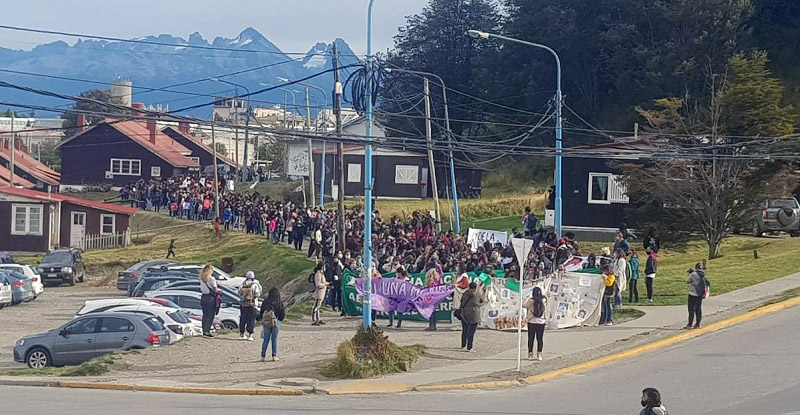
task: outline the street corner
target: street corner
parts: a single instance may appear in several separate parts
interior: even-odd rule
[[[366,380],[362,381],[356,381],[328,387],[316,389],[320,392],[329,395],[371,394],[387,394],[409,392],[415,389],[413,386],[402,382],[378,380]]]
[[[517,387],[522,385],[521,381],[513,380],[507,380],[505,381],[492,381],[472,383],[454,384],[428,385],[416,386],[413,390],[417,392],[439,392],[446,391],[469,390],[489,390],[509,388]]]

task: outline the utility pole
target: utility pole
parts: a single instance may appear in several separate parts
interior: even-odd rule
[[[11,187],[14,187],[15,171],[15,141],[14,127],[15,115],[13,111],[11,113],[11,122],[10,155],[10,163],[9,167],[10,173],[10,183]]]
[[[315,195],[314,174],[314,170],[312,146],[312,141],[310,135],[310,112],[309,93],[309,89],[307,86],[305,89],[306,117],[305,118],[305,130],[308,135],[308,148],[309,170],[309,179],[311,207],[316,207]]]
[[[219,182],[218,178],[217,155],[217,151],[215,135],[215,130],[213,122],[211,128],[212,141],[213,155],[214,177],[214,194],[215,198],[214,207],[214,215],[215,221],[218,217],[219,213]]]
[[[238,134],[239,126],[239,112],[237,109],[234,115],[235,117],[235,128],[234,126],[235,134],[235,153],[236,155],[235,160],[238,168],[239,165],[240,167],[239,150]],[[237,173],[237,180],[235,181],[240,181],[241,176]]]
[[[337,219],[339,237],[337,241],[340,252],[345,252],[345,219],[344,196],[344,187],[345,183],[344,176],[344,166],[343,143],[341,142],[342,128],[341,108],[342,86],[340,82],[339,71],[338,50],[335,40],[333,46],[333,72],[334,80],[333,103],[333,109],[335,117],[336,129],[336,134],[339,141],[337,144],[337,159],[338,195],[338,212]]]
[[[436,218],[435,218],[437,230],[441,233],[441,215],[438,192],[438,186],[436,178],[435,164],[433,155],[432,136],[431,121],[430,94],[429,81],[427,77],[424,80],[425,115],[426,119],[426,138],[428,146],[428,157],[432,188],[432,193],[435,205]]]
[[[243,175],[243,179],[245,182],[249,181],[249,172],[247,163],[248,157],[249,128],[250,112],[249,96],[248,98],[248,102],[246,106],[246,113],[245,140],[244,144],[243,165],[244,169]]]

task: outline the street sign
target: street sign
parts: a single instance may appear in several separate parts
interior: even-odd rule
[[[515,252],[518,264],[519,264],[520,270],[523,270],[529,253],[533,246],[533,240],[529,239],[521,238],[512,238],[511,242]]]

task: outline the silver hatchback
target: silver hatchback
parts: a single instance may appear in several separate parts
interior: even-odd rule
[[[141,349],[169,344],[169,339],[166,329],[158,318],[130,313],[114,312],[112,313],[95,313],[77,318],[59,328],[40,334],[24,337],[16,342],[13,351],[15,361],[25,363],[31,368],[43,368],[49,366],[76,365],[96,357],[116,351]]]

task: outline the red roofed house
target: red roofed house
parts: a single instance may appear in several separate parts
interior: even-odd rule
[[[188,124],[181,123],[177,128],[170,126],[162,130],[163,133],[176,141],[191,151],[191,158],[199,163],[203,172],[210,169],[213,173],[213,149],[202,141],[200,137],[195,136],[190,133],[188,128]],[[217,166],[227,171],[236,170],[236,162],[227,157],[217,153]]]
[[[129,224],[131,216],[137,213],[136,209],[86,200],[55,193],[42,192],[6,186],[0,188],[0,251],[25,252],[46,252],[51,249],[62,247],[74,247],[84,249],[121,246],[127,245],[130,240]]]
[[[18,140],[14,153],[14,163],[15,185],[28,188],[33,187],[40,190],[56,192],[59,188],[60,177],[59,173],[54,171],[28,154],[27,150]],[[0,146],[0,185],[7,184],[10,179],[10,171],[11,157],[10,140],[4,140]],[[25,182],[20,182],[21,178]]]
[[[62,190],[72,189],[81,190],[88,186],[109,185],[114,189],[139,179],[164,178],[186,173],[191,170],[198,170],[200,166],[196,161],[190,159],[192,151],[158,130],[155,120],[141,121],[127,121],[107,120],[86,130],[80,132],[60,144],[61,158],[61,178]]]
[[[0,187],[10,186],[11,176],[10,171],[7,167],[0,166]],[[35,188],[35,184],[15,174],[14,179],[14,186],[30,189]]]

